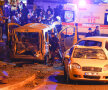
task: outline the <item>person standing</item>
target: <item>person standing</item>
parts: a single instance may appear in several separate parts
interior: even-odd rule
[[[47,12],[50,11],[51,13],[52,14],[53,14],[53,10],[49,5],[47,11]]]
[[[93,33],[93,36],[100,36],[100,33],[99,26],[96,26],[96,27]]]
[[[89,37],[93,36],[93,33],[91,28],[89,28],[88,31],[88,33],[86,33],[85,37]]]
[[[52,24],[53,16],[53,14],[51,14],[51,11],[47,11],[46,16],[46,20],[47,24],[50,24],[48,25]]]
[[[21,11],[21,25],[24,25],[28,23],[28,17],[27,17],[29,12],[27,6],[26,8],[25,4],[23,4],[23,9]]]
[[[54,33],[51,33],[51,37],[49,41],[50,46],[49,50],[50,48],[51,56],[50,65],[52,66],[54,61],[55,53],[59,48],[59,41],[57,37],[56,37]]]

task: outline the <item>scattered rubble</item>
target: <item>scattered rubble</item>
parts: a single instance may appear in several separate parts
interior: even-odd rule
[[[25,87],[21,87],[21,89],[19,90],[25,90],[23,89],[27,90],[31,90],[31,88],[33,88],[43,82],[44,78],[48,76],[49,75],[54,72],[54,71],[53,67],[49,67],[45,65],[41,64],[25,64],[21,67],[17,67],[13,65],[9,64],[4,64],[6,65],[1,66],[0,71],[1,71],[5,70],[8,74],[8,76],[6,84],[4,84],[4,85],[8,85],[7,84],[10,85],[20,82],[33,75],[34,73],[36,76],[36,77],[33,81],[28,83],[23,86]],[[1,87],[3,87],[3,85],[2,83],[0,86]]]

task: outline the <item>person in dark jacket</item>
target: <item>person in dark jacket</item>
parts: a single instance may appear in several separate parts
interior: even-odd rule
[[[47,11],[47,12],[50,11],[51,13],[52,14],[53,14],[53,10],[49,5]]]
[[[93,36],[100,36],[99,26],[96,26],[96,28],[93,33]]]
[[[90,31],[87,33],[86,33],[85,37],[89,37],[93,36],[93,33],[91,28],[87,29]]]
[[[55,51],[59,46],[59,42],[58,44],[59,41],[57,37],[56,37],[54,33],[51,33],[51,37],[49,41],[50,45],[50,50],[54,52],[55,52]]]
[[[51,14],[51,11],[47,11],[46,16],[46,21],[48,25],[49,23],[49,26],[52,22],[53,18],[53,14]]]
[[[21,25],[24,25],[28,23],[28,17],[27,17],[29,12],[26,6],[25,5],[24,3],[23,5],[23,9],[21,11]]]
[[[59,41],[57,37],[56,37],[54,33],[51,33],[51,37],[49,41],[50,46],[49,50],[50,48],[51,57],[50,64],[53,65],[55,54],[56,50],[60,49],[59,48]]]

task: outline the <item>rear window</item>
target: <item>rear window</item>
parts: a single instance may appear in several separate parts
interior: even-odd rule
[[[97,46],[101,47],[102,46],[102,42],[90,40],[83,40],[79,42],[78,41],[77,45],[86,46]]]

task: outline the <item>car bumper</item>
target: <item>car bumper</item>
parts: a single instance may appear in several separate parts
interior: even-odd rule
[[[108,81],[108,71],[97,72],[91,71],[83,71],[76,69],[71,69],[73,70],[69,70],[69,76],[71,80],[81,80],[94,81]],[[89,73],[89,74],[88,75],[88,73]]]

